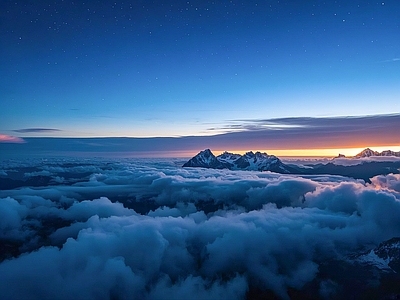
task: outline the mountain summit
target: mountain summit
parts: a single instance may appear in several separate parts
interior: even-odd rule
[[[367,148],[365,149],[356,155],[355,154],[355,158],[359,158],[375,156],[393,156],[400,157],[400,150],[399,152],[395,152],[390,150],[382,151],[383,152],[374,151],[369,148]]]
[[[185,167],[200,167],[207,168],[220,169],[229,168],[230,164],[221,160],[217,159],[217,157],[212,153],[210,149],[205,149],[192,158],[182,166]]]
[[[254,153],[252,151],[248,152],[243,155],[225,152],[218,156],[215,156],[209,148],[200,152],[183,165],[183,167],[198,167],[219,169],[242,170],[269,171],[280,173],[291,173],[293,170],[288,166],[282,163],[280,159],[273,155],[269,155],[265,153],[258,152]]]

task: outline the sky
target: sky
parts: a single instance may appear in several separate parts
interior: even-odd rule
[[[317,128],[333,118],[337,120],[358,120],[362,118],[398,118],[400,111],[400,2],[396,1],[104,1],[6,1],[0,2],[0,102],[0,132],[2,141],[14,141],[24,137],[134,137],[138,138],[203,136],[251,133],[260,130],[247,124],[273,123],[277,120],[296,120],[311,119]],[[357,148],[369,146],[399,148],[400,136],[392,131],[393,125],[387,128],[385,144],[365,136],[356,144],[361,135],[353,132],[351,145],[334,145],[317,142],[324,136],[317,129],[306,145],[308,149]],[[262,135],[256,142],[237,147],[228,143],[217,150],[301,149],[287,141],[285,148],[271,147]],[[266,128],[275,136],[299,124],[290,122]],[[199,150],[209,146],[200,142]]]

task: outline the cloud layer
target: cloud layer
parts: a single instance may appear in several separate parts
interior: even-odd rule
[[[10,157],[54,155],[78,155],[110,157],[122,156],[141,157],[163,157],[167,156],[180,157],[192,156],[201,150],[208,148],[219,150],[238,150],[265,149],[272,150],[347,148],[355,148],[367,146],[374,147],[400,144],[400,132],[392,130],[400,124],[400,114],[355,117],[289,118],[258,120],[237,120],[208,132],[221,133],[211,136],[162,137],[154,138],[25,138],[27,144],[17,145],[0,144],[0,150],[4,156]],[[52,133],[58,129],[36,128],[19,129],[18,133]],[[244,144],[248,149],[242,149]]]
[[[74,298],[97,299],[121,298],[160,299],[244,299],[252,290],[269,291],[281,298],[287,298],[291,290],[300,290],[312,282],[317,284],[321,298],[328,288],[338,286],[336,282],[318,279],[323,262],[340,258],[358,249],[374,245],[400,234],[400,179],[399,175],[377,176],[371,179],[371,184],[339,176],[294,176],[257,172],[180,168],[180,161],[84,160],[60,160],[28,160],[24,162],[9,161],[2,163],[1,180],[28,180],[38,183],[34,186],[4,189],[0,190],[0,229],[3,248],[0,266],[0,294],[6,299],[69,299]]]
[[[360,117],[329,117],[313,118],[307,117],[287,118],[256,120],[241,120],[233,121],[231,125],[221,128],[229,133],[222,136],[228,141],[236,139],[241,142],[245,141],[255,149],[301,149],[324,148],[345,148],[360,147],[360,145],[383,146],[400,144],[400,134],[394,133],[392,129],[400,123],[400,114],[393,114],[391,115],[359,116]]]

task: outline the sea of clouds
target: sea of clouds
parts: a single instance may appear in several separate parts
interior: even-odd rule
[[[361,180],[329,175],[305,176],[285,175],[267,172],[235,171],[180,167],[183,162],[178,160],[103,160],[59,159],[1,162],[0,180],[14,186],[0,190],[0,236],[1,246],[0,279],[0,296],[6,299],[245,299],[250,290],[271,291],[280,298],[288,298],[288,289],[300,289],[317,278],[321,263],[327,260],[339,259],[356,250],[374,247],[381,242],[400,235],[400,175],[375,176],[368,184]],[[321,297],[329,296],[328,290],[337,286],[332,280],[321,280],[318,284]],[[17,184],[28,180],[39,183],[29,186]],[[47,183],[40,186],[40,180]]]

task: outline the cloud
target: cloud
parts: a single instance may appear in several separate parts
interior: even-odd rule
[[[21,226],[22,219],[27,216],[27,207],[21,206],[18,202],[8,196],[7,198],[1,199],[0,204],[0,210],[2,213],[2,217],[0,223],[1,234],[1,238],[12,237],[17,239],[19,235],[18,231]]]
[[[263,149],[299,149],[324,148],[359,147],[360,144],[369,145],[374,142],[374,146],[391,144],[396,143],[400,138],[400,134],[393,134],[391,128],[400,122],[400,114],[394,114],[390,115],[377,115],[371,116],[347,117],[304,118],[306,117],[254,120],[243,120],[233,121],[236,125],[241,124],[230,132],[219,136],[221,143],[231,144],[237,148],[240,146],[239,142],[251,145],[252,148]]]
[[[12,130],[15,132],[22,133],[40,133],[55,132],[62,131],[58,129],[48,128],[25,128],[23,129]]]
[[[126,208],[120,203],[113,203],[105,197],[101,197],[100,199],[90,200],[92,201],[87,200],[79,202],[74,203],[66,212],[66,217],[73,220],[80,221],[85,221],[94,215],[104,218],[114,216],[134,215],[135,213],[134,211]]]
[[[359,165],[368,162],[398,162],[400,161],[400,157],[390,156],[371,156],[373,157],[352,158],[351,157],[347,158],[335,158],[332,160],[328,160],[323,163],[332,163],[336,165],[349,166]]]
[[[25,143],[25,140],[19,137],[12,136],[8,135],[0,134],[0,143],[16,143],[18,144]]]
[[[392,59],[381,61],[385,63],[390,62],[395,62],[400,61],[400,58],[392,58]]]
[[[269,291],[280,298],[289,298],[290,290],[300,290],[314,286],[321,296],[333,295],[341,290],[341,286],[326,272],[320,275],[321,269],[326,262],[335,261],[363,247],[370,247],[400,234],[400,176],[391,174],[372,178],[370,184],[344,177],[327,175],[307,176],[284,175],[267,172],[260,172],[181,168],[170,161],[150,160],[88,160],[63,158],[51,160],[33,159],[19,164],[14,161],[1,162],[1,167],[7,174],[22,173],[39,174],[43,171],[52,178],[63,176],[64,181],[36,187],[7,188],[0,190],[0,226],[4,243],[8,245],[0,258],[0,294],[7,299],[79,298],[94,299],[125,298],[162,299],[166,296],[180,299],[244,299],[250,293]]]
[[[386,176],[379,175],[372,178],[371,179],[371,183],[376,189],[380,189],[387,190],[391,192],[396,192],[400,193],[400,174],[390,174]],[[400,195],[397,194],[397,198],[400,199]]]

